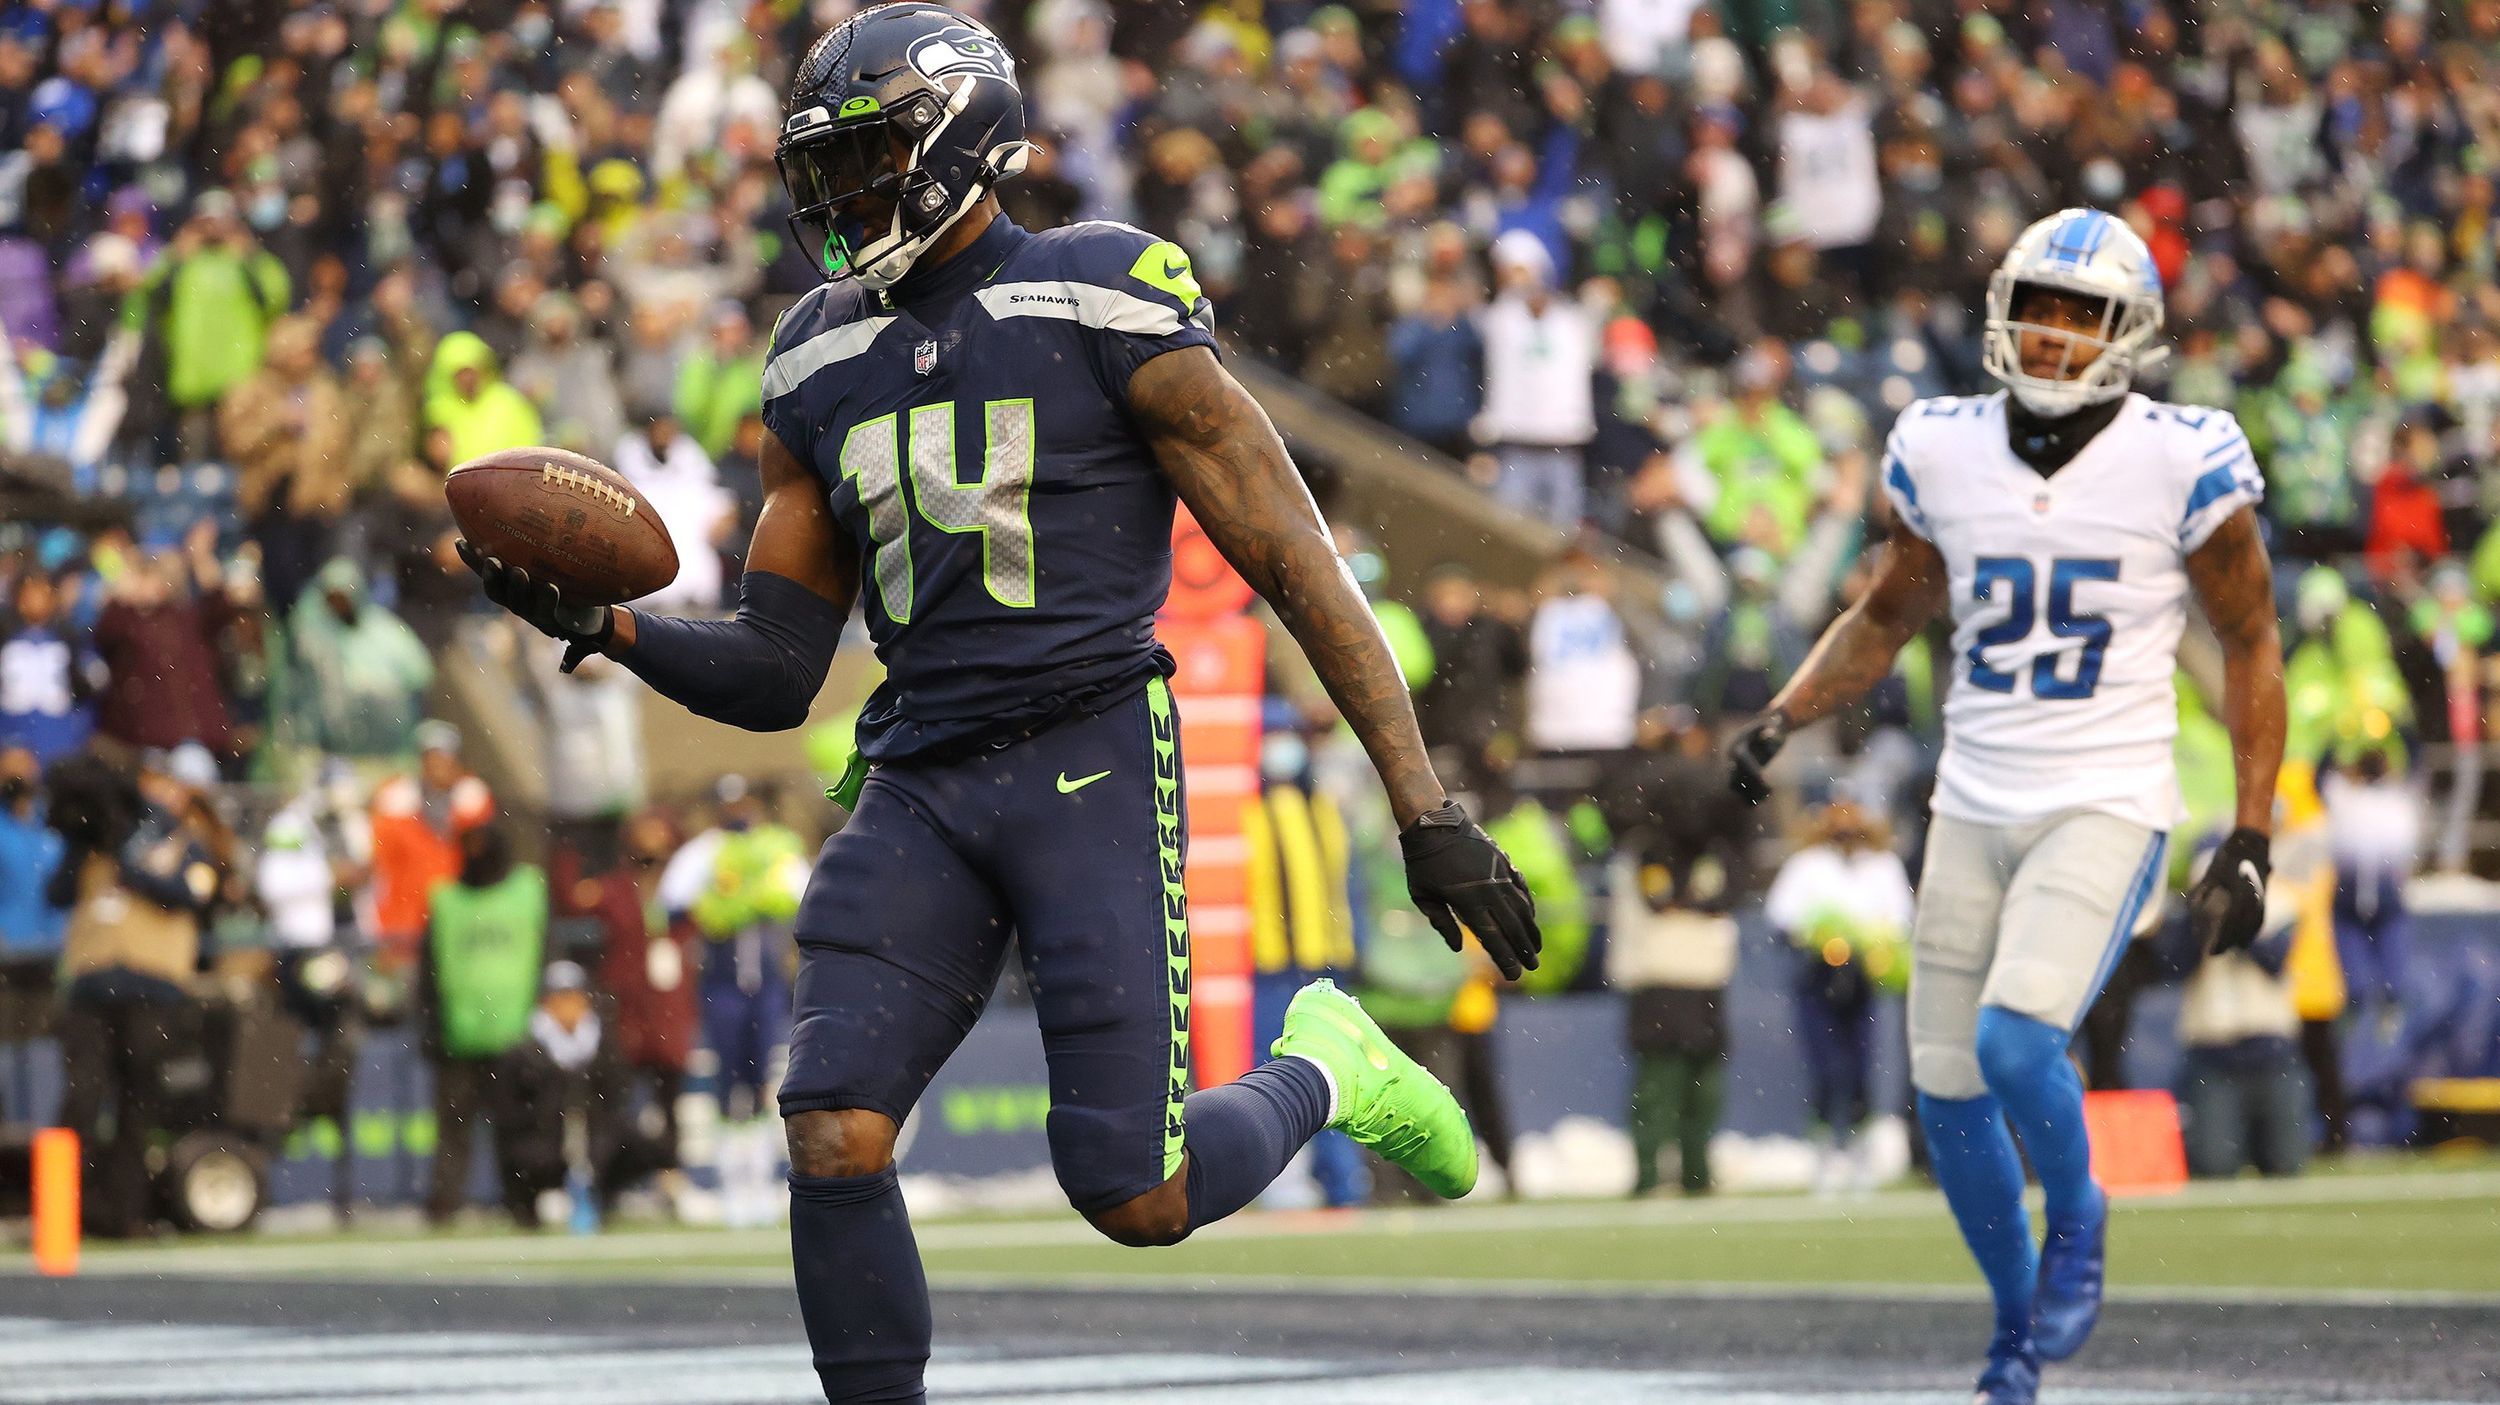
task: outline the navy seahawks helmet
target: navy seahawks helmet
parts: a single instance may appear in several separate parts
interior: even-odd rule
[[[1031,148],[1024,138],[1023,101],[1011,56],[992,30],[940,4],[890,3],[866,9],[821,36],[798,68],[777,150],[779,170],[795,206],[790,228],[830,282],[851,278],[881,292],[904,277],[918,257],[1000,181],[1023,170]]]

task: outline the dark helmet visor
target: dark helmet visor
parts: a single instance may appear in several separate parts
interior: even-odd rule
[[[895,146],[886,119],[874,118],[824,129],[782,144],[776,153],[779,170],[794,207],[789,223],[807,253],[830,275],[845,273],[853,254],[869,236],[867,231],[888,222],[897,184]]]

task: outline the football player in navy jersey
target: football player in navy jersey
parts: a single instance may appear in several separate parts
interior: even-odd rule
[[[765,371],[764,495],[734,620],[692,621],[566,602],[551,584],[463,548],[492,598],[568,645],[568,660],[603,651],[694,712],[755,730],[798,726],[823,680],[844,619],[858,603],[888,675],[861,715],[853,817],[820,854],[795,923],[803,958],[782,1108],[792,1160],[792,1239],[801,1308],[829,1402],[922,1400],[931,1309],[892,1162],[898,1126],[982,1011],[1013,936],[1045,1038],[1053,1164],[1071,1203],[1115,1242],[1166,1245],[1250,1202],[1314,1133],[1338,1127],[1453,1198],[1475,1184],[1473,1131],[1445,1089],[1391,1045],[1352,999],[1321,980],[1297,995],[1272,1061],[1220,1089],[1187,1090],[1189,951],[1181,872],[1185,836],[1170,661],[1152,627],[1167,590],[1176,497],[1279,614],[1367,749],[1398,816],[1411,896],[1454,949],[1469,931],[1508,976],[1536,966],[1540,938],[1525,888],[1506,856],[1441,788],[1419,738],[1404,679],[1273,426],[1214,355],[1209,307],[1179,246],[1123,224],[1093,223],[1030,234],[1001,214],[993,192],[1028,156],[1013,59],[982,25],[935,4],[877,5],[826,33],[801,63],[778,153],[796,235],[827,278],[780,319]]]

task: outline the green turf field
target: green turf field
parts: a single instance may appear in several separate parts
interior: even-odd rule
[[[1097,1244],[929,1246],[931,1273],[1019,1277],[1150,1275],[1538,1280],[1543,1283],[1918,1286],[1972,1284],[1973,1271],[1940,1201],[1904,1192],[1845,1206],[1788,1201],[1757,1208],[1733,1201],[1723,1212],[1642,1213],[1650,1207],[1467,1209],[1376,1215],[1349,1224],[1318,1216],[1299,1226],[1267,1224],[1257,1233],[1215,1235],[1148,1257]],[[2369,1190],[2317,1203],[2141,1202],[2124,1206],[2113,1227],[2112,1276],[2126,1287],[2500,1294],[2500,1180],[2455,1183],[2453,1197]]]
[[[1503,1281],[1546,1291],[1632,1291],[1702,1284],[1854,1293],[1976,1291],[1975,1277],[1934,1192],[1903,1188],[1852,1201],[1741,1195],[1699,1201],[1494,1203],[1387,1212],[1248,1214],[1170,1250],[1131,1251],[1105,1243],[1074,1217],[938,1219],[919,1235],[933,1281],[943,1284],[1182,1280],[1197,1286],[1334,1283],[1349,1288],[1392,1278],[1410,1287]],[[2262,1294],[2380,1299],[2436,1294],[2500,1301],[2500,1160],[2474,1158],[2388,1161],[2289,1182],[2194,1186],[2174,1196],[2122,1202],[2112,1233],[2113,1284],[2119,1292]],[[99,1246],[88,1258],[91,1272],[446,1276],[533,1274],[774,1280],[787,1259],[780,1230],[629,1229],[589,1238],[482,1233],[426,1237],[385,1234],[183,1242],[132,1249]]]

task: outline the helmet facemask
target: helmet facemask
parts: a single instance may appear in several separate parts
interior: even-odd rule
[[[2012,269],[2000,269],[1990,277],[1982,365],[2028,409],[2043,416],[2058,417],[2117,398],[2129,390],[2136,374],[2156,363],[2161,353],[2150,345],[2163,323],[2159,298],[2114,295],[2104,288],[2069,285],[2035,275],[2018,277]],[[2099,306],[2093,329],[2023,318],[2022,313],[2042,294]],[[2058,350],[2057,364],[2034,374],[2022,355],[2026,339]]]
[[[957,209],[924,163],[931,141],[952,114],[940,94],[920,93],[894,109],[880,109],[873,99],[853,98],[831,121],[822,120],[822,108],[792,117],[775,155],[795,207],[788,220],[803,249],[830,281],[854,278],[880,292],[901,279],[919,253],[979,197],[977,187]]]
[[[1026,148],[1022,142],[1007,143],[957,198],[927,165],[933,150],[967,104],[973,80],[961,79],[951,95],[941,89],[917,93],[893,107],[879,109],[874,99],[852,98],[828,121],[821,107],[791,117],[775,156],[795,206],[788,223],[802,247],[829,282],[856,279],[871,290],[883,292],[907,274],[921,253],[977,203],[996,181],[1023,169]]]

